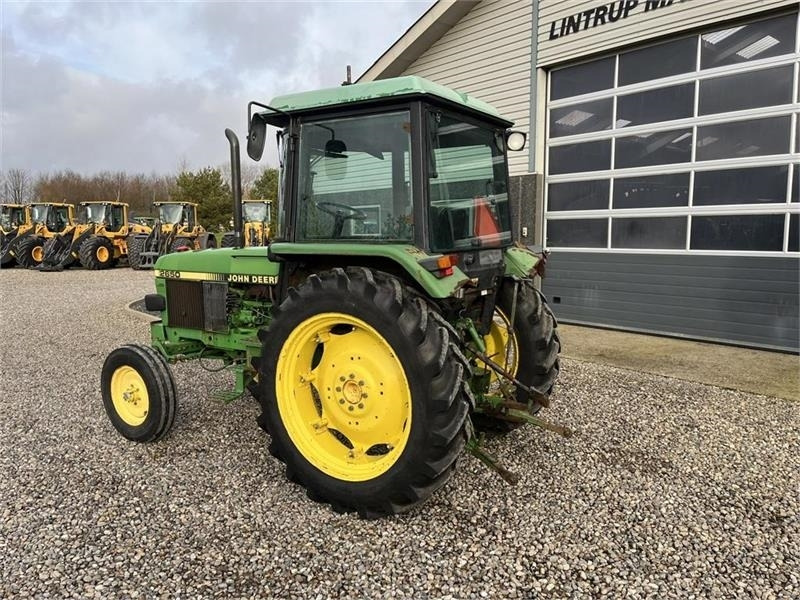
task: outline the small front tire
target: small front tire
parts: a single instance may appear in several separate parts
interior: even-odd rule
[[[165,436],[173,425],[177,408],[177,396],[174,381],[167,363],[161,354],[150,346],[132,343],[118,348],[109,354],[104,363],[101,374],[101,390],[105,409],[113,425],[121,435],[130,440],[140,442],[154,442]]]

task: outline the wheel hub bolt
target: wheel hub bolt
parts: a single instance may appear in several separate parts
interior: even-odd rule
[[[342,398],[340,398],[339,401],[340,404],[344,404],[345,400]]]
[[[359,403],[358,406],[358,408],[362,409],[364,408],[364,404],[363,403]]]
[[[350,406],[348,406],[348,410],[351,411],[355,410],[354,409],[352,405]]]

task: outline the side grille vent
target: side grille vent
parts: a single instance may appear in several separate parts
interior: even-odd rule
[[[166,280],[169,327],[183,327],[203,330],[205,321],[204,314],[203,289],[202,282],[174,280]]]

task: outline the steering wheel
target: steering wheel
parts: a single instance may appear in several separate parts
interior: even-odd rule
[[[332,202],[316,202],[316,207],[324,212],[333,216],[338,219],[340,218],[344,220],[352,219],[359,220],[364,220],[368,218],[367,214],[359,209],[343,204]]]
[[[368,218],[366,214],[359,209],[343,204],[332,202],[317,202],[316,207],[322,211],[334,217],[334,226],[332,234],[332,238],[340,238],[344,228],[345,221],[352,219],[355,220],[364,220]]]

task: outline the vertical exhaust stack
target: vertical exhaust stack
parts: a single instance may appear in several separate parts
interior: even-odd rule
[[[230,145],[231,161],[231,185],[233,201],[235,248],[243,248],[242,192],[241,188],[240,155],[239,142],[235,133],[230,129],[226,128],[225,133]]]

